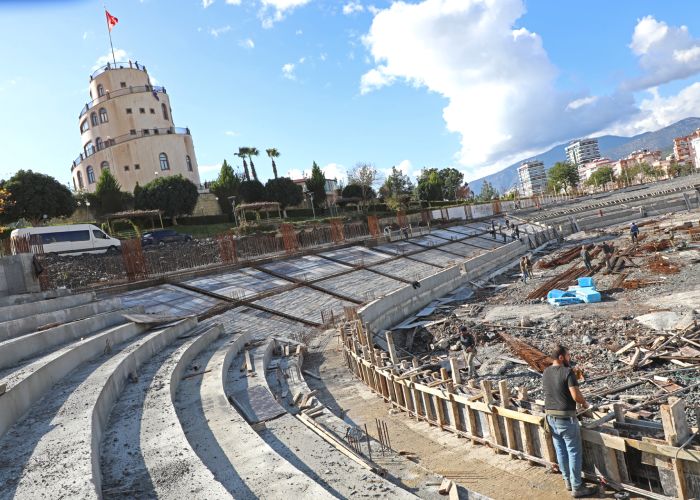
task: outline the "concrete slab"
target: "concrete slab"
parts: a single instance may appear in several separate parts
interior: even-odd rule
[[[263,339],[273,335],[280,335],[292,338],[301,338],[304,331],[309,328],[303,324],[277,316],[271,313],[242,306],[225,312],[202,322],[201,325],[207,325],[222,324],[225,332],[228,334],[245,335],[252,339]]]
[[[368,270],[359,270],[341,276],[329,278],[315,283],[315,285],[330,291],[339,293],[362,301],[372,300],[380,296],[404,286],[403,282],[386,277]]]
[[[263,269],[267,269],[281,275],[295,279],[308,281],[318,279],[335,274],[351,270],[352,268],[323,258],[315,255],[309,255],[298,258],[273,262],[259,266]]]
[[[427,234],[419,237],[415,237],[408,240],[412,243],[425,247],[430,247],[442,245],[446,243],[445,239],[435,236],[431,234]]]
[[[440,247],[440,250],[447,251],[461,255],[461,256],[470,258],[481,254],[486,251],[484,249],[480,249],[463,243],[456,242]]]
[[[167,284],[151,288],[131,291],[118,295],[122,300],[125,307],[143,306],[146,313],[162,313],[174,315],[186,315],[201,314],[216,305],[223,303],[222,301],[171,285]]]
[[[234,272],[193,279],[184,282],[185,284],[199,288],[204,290],[233,298],[250,298],[265,292],[286,287],[293,285],[291,281],[284,280],[263,272],[259,270],[250,268],[244,268]]]
[[[432,249],[412,255],[411,258],[431,265],[444,268],[453,266],[461,262],[465,259],[453,254],[441,251],[440,249]]]
[[[454,241],[465,238],[466,234],[459,233],[454,231],[450,231],[446,229],[438,229],[436,230],[431,230],[430,234],[436,237],[441,238],[445,240]]]
[[[400,258],[393,261],[373,266],[369,269],[375,269],[391,276],[395,276],[404,279],[413,281],[421,279],[441,271],[440,267],[427,264],[404,258]]]
[[[424,248],[418,245],[413,244],[407,241],[400,240],[390,243],[386,243],[372,248],[384,252],[388,254],[397,255],[402,255],[408,253],[424,250]]]
[[[341,300],[333,296],[305,287],[301,287],[296,289],[280,293],[254,302],[255,304],[259,304],[271,309],[282,312],[291,316],[319,323],[322,323],[321,311],[332,311],[337,314],[343,312],[343,308],[347,306],[355,306],[355,304]]]

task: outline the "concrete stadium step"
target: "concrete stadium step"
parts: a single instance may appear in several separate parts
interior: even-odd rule
[[[127,382],[143,363],[184,333],[193,329],[197,322],[195,318],[189,318],[113,347],[112,352],[81,366],[55,386],[51,393],[33,405],[29,412],[0,439],[0,499],[11,498],[25,499],[36,498],[37,491],[42,491],[44,496],[50,498],[100,498],[101,484],[99,448],[104,428],[114,402]]]
[[[333,498],[318,483],[297,469],[271,448],[252,428],[243,417],[230,403],[226,395],[224,384],[234,359],[239,358],[235,366],[240,366],[243,356],[239,355],[250,337],[244,334],[218,348],[209,359],[200,386],[201,405],[210,435],[207,440],[200,440],[200,445],[196,451],[218,480],[228,488],[235,498]],[[245,489],[239,490],[242,482]]]
[[[7,321],[0,323],[0,342],[49,327],[82,319],[98,314],[119,309],[123,306],[120,298],[111,298],[60,310],[59,310]]]
[[[152,358],[139,372],[139,381],[126,387],[112,410],[101,448],[102,494],[105,499],[132,497],[156,497],[162,499],[180,499],[184,497],[202,499],[232,497],[201,461],[188,442],[177,415],[173,400],[180,381],[192,359],[219,337],[224,329],[219,325],[206,327],[201,325],[197,329],[188,333]]]
[[[115,345],[120,344],[146,331],[147,327],[128,322],[115,327],[110,327],[86,338],[78,340],[63,347],[27,360],[0,372],[0,385],[5,385],[6,392],[0,397],[0,437],[37,401],[56,383],[81,364],[98,356]]]
[[[67,289],[55,289],[46,291],[31,293],[27,293],[0,297],[0,308],[4,307],[41,301],[69,295],[73,292]]]
[[[48,349],[57,347],[112,326],[127,322],[123,315],[127,313],[143,313],[143,306],[124,310],[117,310],[99,314],[44,330],[8,340],[0,343],[0,370],[13,366],[24,360],[37,355]]]
[[[417,498],[413,494],[375,474],[348,457],[313,431],[297,418],[285,410],[285,414],[278,418],[265,422],[265,428],[259,431],[259,435],[278,453],[293,465],[320,484],[332,495],[343,498],[374,498],[378,495],[394,498]],[[273,391],[270,382],[281,388],[287,389],[289,400],[296,391],[310,392],[298,370],[292,369],[289,374],[294,381],[287,386],[287,377],[266,376],[273,354],[276,342],[272,339],[261,346],[254,348],[250,351],[255,368],[255,376],[248,377],[244,374],[251,386],[262,385],[273,394],[280,391]]]
[[[4,321],[8,321],[60,310],[67,309],[89,303],[94,301],[96,297],[95,292],[89,292],[80,294],[63,296],[61,297],[22,304],[8,305],[0,308],[0,320]]]

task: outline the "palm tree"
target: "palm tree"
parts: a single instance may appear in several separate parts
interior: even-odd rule
[[[271,159],[272,163],[272,167],[274,178],[277,179],[278,177],[277,171],[277,167],[275,162],[275,158],[279,158],[280,154],[277,149],[273,148],[269,148],[271,149],[266,149],[266,152],[269,158]]]
[[[245,180],[250,182],[250,176],[247,163],[246,162],[246,158],[249,153],[250,148],[244,147],[240,147],[238,153],[235,153],[235,157],[236,156],[242,159],[243,163]]]
[[[247,154],[250,162],[251,172],[253,177],[257,182],[258,178],[253,161],[253,156],[257,156],[259,155],[259,151],[258,149],[254,147],[249,147],[251,148],[244,148],[247,150]]]

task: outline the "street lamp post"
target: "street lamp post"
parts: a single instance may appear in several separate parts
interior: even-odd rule
[[[311,190],[309,193],[313,216],[314,220],[316,218],[314,202],[314,194]]]
[[[234,218],[234,223],[237,228],[238,226],[238,221],[236,215],[235,206],[236,196],[232,196],[228,197],[228,199],[231,204]]]

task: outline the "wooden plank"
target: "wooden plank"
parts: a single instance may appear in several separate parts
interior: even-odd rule
[[[667,405],[661,405],[660,409],[666,442],[673,446],[679,446],[684,445],[690,436],[690,432],[685,415],[685,405],[684,401],[678,398],[670,397]],[[682,500],[689,498],[683,462],[677,459],[673,459],[671,463],[676,485],[676,496]]]
[[[393,332],[387,330],[385,334],[387,345],[389,350],[389,354],[392,364],[398,364],[399,360],[394,343]]]
[[[500,428],[497,416],[492,412],[487,413],[487,418],[491,439],[494,443],[500,446],[504,446],[504,440]],[[483,398],[487,405],[493,405],[494,401],[492,391],[491,382],[487,380],[481,380],[481,386]],[[494,447],[494,451],[498,454],[502,454],[504,451]]]
[[[453,383],[456,385],[460,385],[461,383],[461,376],[458,365],[457,359],[454,357],[450,357],[450,365]]]
[[[520,433],[524,451],[528,455],[535,456],[535,448],[531,432],[530,425],[526,422],[519,419],[518,424],[520,427]],[[518,387],[518,400],[528,400],[528,391],[526,387]],[[520,407],[517,411],[524,413],[528,411]]]
[[[503,417],[506,431],[506,439],[508,448],[516,450],[518,449],[517,442],[515,435],[514,424],[513,420],[505,416]],[[499,393],[501,401],[501,406],[504,410],[510,403],[511,394],[506,381],[502,379],[499,383]]]
[[[581,427],[581,435],[582,439],[597,445],[616,450],[624,452],[627,450],[627,443],[626,439],[601,432]]]

